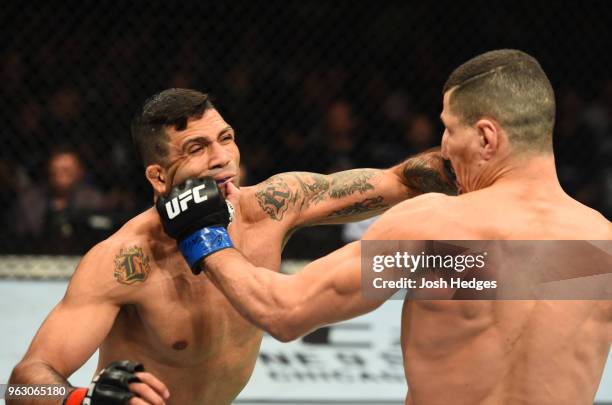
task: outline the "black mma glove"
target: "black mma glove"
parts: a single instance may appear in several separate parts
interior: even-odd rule
[[[98,374],[92,381],[88,388],[78,388],[70,393],[64,400],[63,405],[127,405],[129,400],[135,395],[130,390],[128,384],[141,381],[135,375],[136,372],[145,371],[143,365],[139,363],[124,360],[111,363]]]
[[[199,265],[204,258],[218,250],[233,247],[232,243],[226,228],[231,221],[233,213],[233,209],[230,203],[224,200],[214,179],[209,176],[197,179],[188,179],[183,183],[172,188],[169,194],[158,199],[156,205],[164,230],[168,235],[177,240],[179,248],[194,274],[199,274],[201,270]]]

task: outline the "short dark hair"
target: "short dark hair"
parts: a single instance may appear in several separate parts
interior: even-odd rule
[[[553,88],[545,73],[536,59],[522,51],[510,49],[503,49],[484,53],[469,60],[454,70],[444,85],[443,94],[453,89],[449,103],[452,113],[458,115],[463,122],[469,125],[486,116],[496,119],[508,134],[512,145],[522,150],[530,150],[547,152],[552,150],[552,135],[555,117],[555,101]]]
[[[174,127],[178,132],[185,129],[190,118],[201,118],[208,109],[215,109],[209,95],[192,89],[171,88],[163,91],[146,100],[142,109],[134,118],[131,125],[132,140],[142,162],[145,167],[154,163],[164,164],[168,154],[168,139],[165,127]]]

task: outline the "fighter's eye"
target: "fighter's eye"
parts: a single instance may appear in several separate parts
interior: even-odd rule
[[[227,134],[221,137],[221,142],[226,143],[232,141],[234,137],[233,134]]]
[[[197,153],[203,149],[202,145],[194,145],[194,146],[189,148],[188,152],[189,154],[193,154]]]

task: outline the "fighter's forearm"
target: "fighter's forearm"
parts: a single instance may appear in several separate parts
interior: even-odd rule
[[[41,361],[23,361],[14,368],[9,380],[9,384],[25,384],[29,385],[36,384],[65,386],[67,394],[74,389],[67,380],[63,377],[49,365]],[[29,396],[22,399],[17,399],[9,397],[5,399],[7,405],[34,405],[38,404],[61,405],[65,396],[57,397],[47,397],[53,399],[39,398],[35,396]]]
[[[206,258],[203,270],[243,317],[261,329],[266,331],[276,338],[282,341],[290,340],[293,336],[289,336],[291,313],[297,303],[293,298],[299,295],[290,293],[290,276],[283,275],[264,268],[258,268],[247,261],[241,253],[233,249],[225,249]]]

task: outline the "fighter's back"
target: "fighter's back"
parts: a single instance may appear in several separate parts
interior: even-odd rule
[[[598,386],[612,339],[612,303],[608,301],[524,301],[405,301],[402,319],[402,339],[409,390],[408,404],[548,404],[591,404]],[[571,239],[612,240],[612,225],[600,214],[568,197],[560,188],[541,188],[494,186],[457,197],[423,196],[423,210],[415,215],[394,209],[395,223],[405,214],[410,215],[413,225],[429,218],[427,227],[416,225],[422,236],[418,239],[555,240]],[[416,239],[413,228],[403,238]]]

